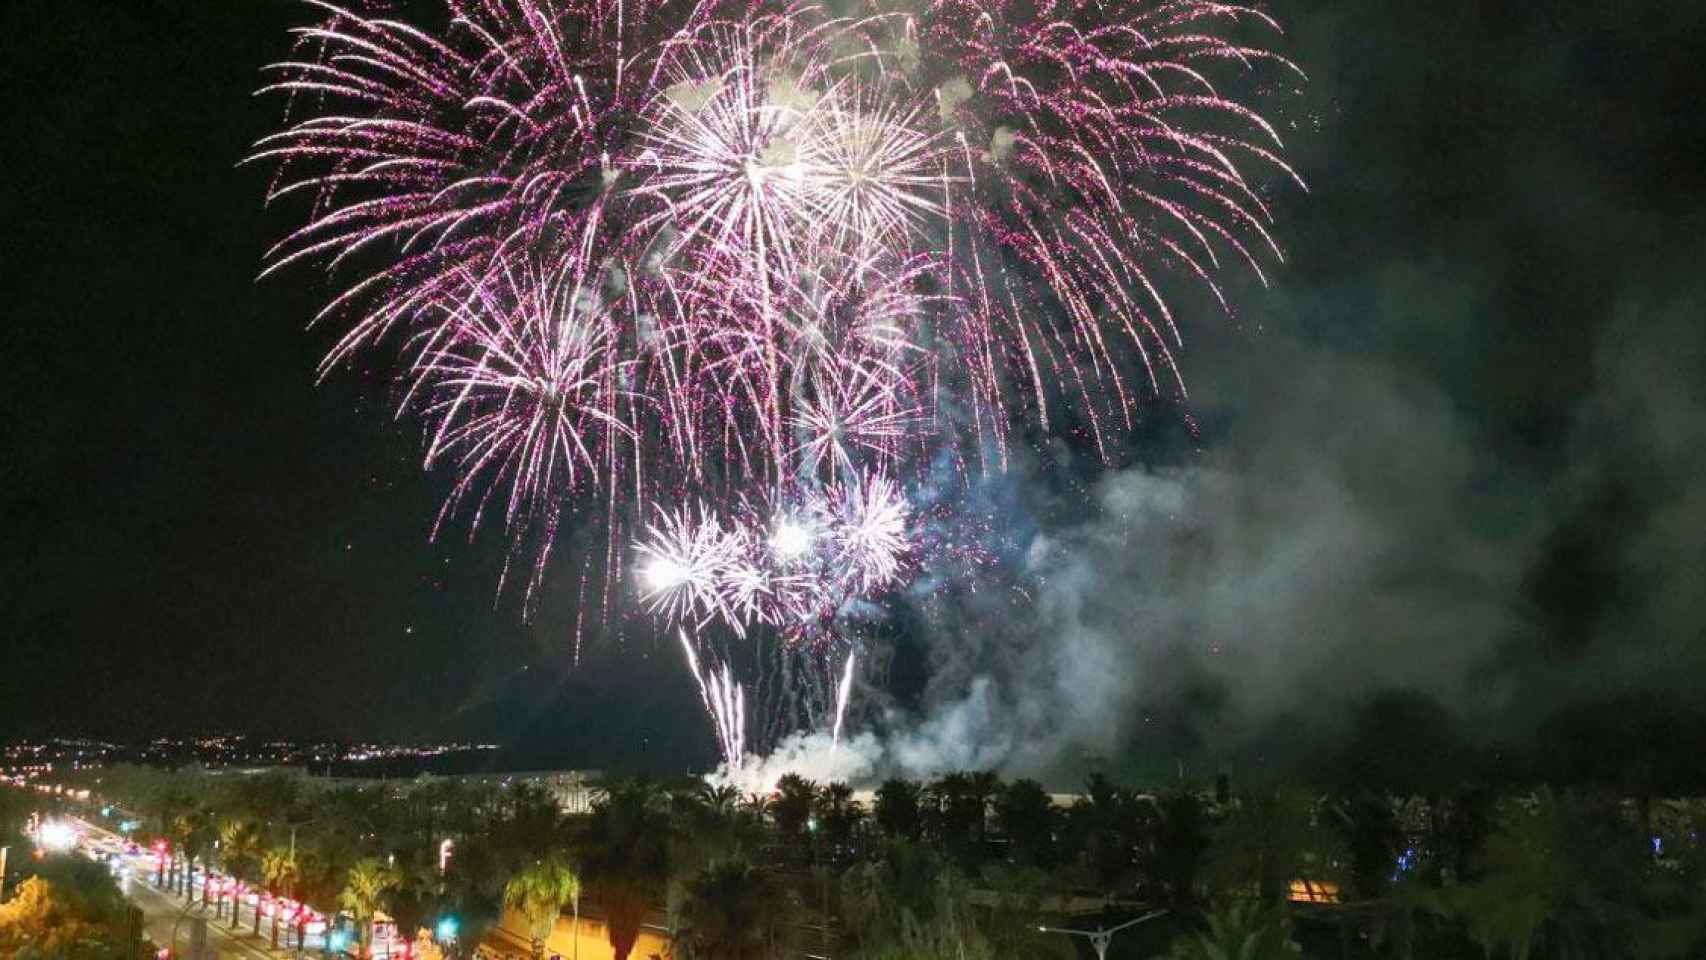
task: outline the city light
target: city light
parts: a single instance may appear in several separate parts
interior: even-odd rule
[[[452,941],[456,939],[458,931],[458,923],[455,917],[444,917],[437,922],[435,934],[437,940],[443,942]]]
[[[56,853],[69,851],[76,845],[78,838],[76,830],[69,824],[62,821],[53,820],[44,822],[38,831],[37,838],[38,844],[45,849]]]

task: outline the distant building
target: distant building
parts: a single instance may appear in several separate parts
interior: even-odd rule
[[[593,803],[602,795],[604,775],[601,771],[585,770],[567,770],[563,771],[538,771],[468,775],[445,778],[471,784],[482,784],[503,787],[518,783],[525,783],[542,788],[554,797],[561,812],[568,814],[583,814],[591,812]]]

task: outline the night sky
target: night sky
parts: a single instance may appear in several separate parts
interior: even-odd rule
[[[903,655],[889,725],[971,717],[938,735],[1024,745],[1043,737],[1060,758],[1253,749],[1303,708],[1326,739],[1373,696],[1409,689],[1473,732],[1531,743],[1597,714],[1605,737],[1634,721],[1603,705],[1641,703],[1652,729],[1692,729],[1686,707],[1706,673],[1706,126],[1698,52],[1706,47],[1706,7],[1690,3],[1548,4],[1318,0],[1271,5],[1290,30],[1279,47],[1312,76],[1303,94],[1270,101],[1309,193],[1279,190],[1284,263],[1266,288],[1234,279],[1235,318],[1190,308],[1184,366],[1200,437],[1180,428],[1186,410],[1157,402],[1121,462],[1087,469],[1073,451],[1041,447],[989,490],[1019,530],[1035,608],[1016,618],[971,597],[894,615]],[[495,586],[504,548],[497,535],[427,541],[446,478],[421,473],[418,434],[392,420],[392,389],[384,366],[314,380],[330,332],[303,328],[327,290],[311,270],[254,282],[263,249],[293,221],[261,207],[266,171],[235,164],[279,119],[279,103],[249,95],[309,12],[275,0],[13,0],[0,13],[6,107],[0,270],[7,308],[0,615],[0,735],[82,732],[121,738],[220,728],[300,736],[502,739],[562,763],[704,763],[712,746],[674,651],[642,633],[591,642],[574,667],[572,587],[564,570],[529,624]],[[1098,687],[1071,701],[1073,664],[1095,664]],[[1099,708],[1060,718],[1061,703]]]

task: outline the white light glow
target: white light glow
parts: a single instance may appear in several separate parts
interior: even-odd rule
[[[40,827],[37,838],[39,845],[48,850],[55,852],[67,852],[76,845],[78,837],[76,830],[69,824],[62,821],[47,821]]]
[[[673,590],[684,584],[689,579],[689,572],[686,567],[679,563],[662,557],[654,557],[651,561],[645,564],[640,572],[648,591],[659,593]]]
[[[782,519],[777,525],[772,537],[772,547],[778,556],[785,559],[792,559],[800,557],[812,549],[814,539],[812,531],[804,525],[790,519]]]

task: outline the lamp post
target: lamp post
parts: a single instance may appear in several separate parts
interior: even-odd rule
[[[185,960],[204,960],[206,931],[205,917],[197,917],[196,921],[200,921],[200,927],[192,926],[192,940],[190,954]],[[172,925],[167,948],[170,956],[177,958],[177,939],[179,926],[184,919],[188,918],[194,907],[193,903],[187,903],[179,912]],[[199,928],[199,936],[196,935]]]
[[[1158,910],[1110,928],[1103,928],[1099,925],[1095,931],[1043,926],[1038,927],[1039,932],[1053,932],[1082,937],[1088,939],[1099,960],[1104,960],[1113,935],[1120,931],[1159,917],[1167,913],[1167,910]]]
[[[813,871],[819,883],[820,893],[820,919],[823,956],[829,957],[829,933],[828,888],[827,872],[819,852],[819,824],[816,816],[810,816],[807,825],[811,840],[811,854],[813,861]]]

